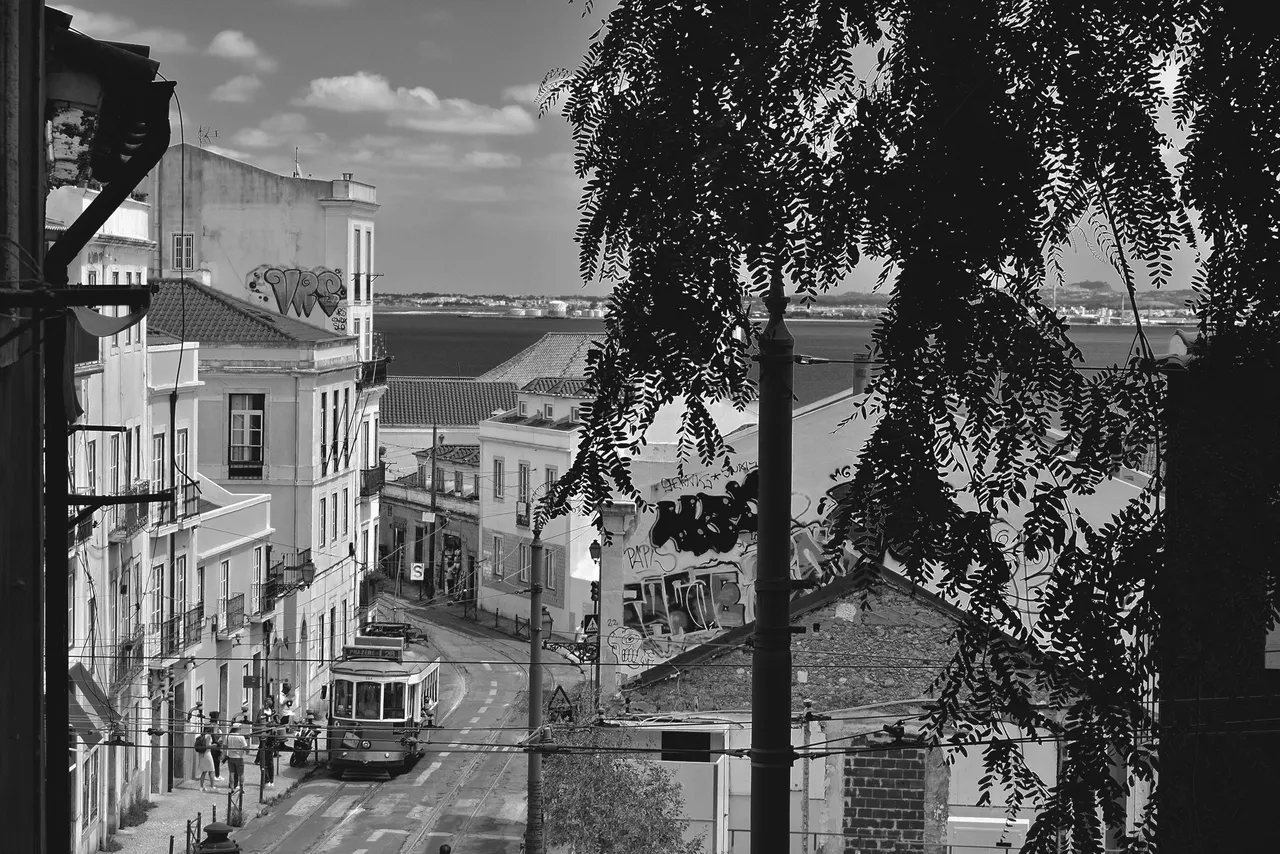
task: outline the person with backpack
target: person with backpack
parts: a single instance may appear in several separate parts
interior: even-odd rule
[[[211,711],[208,716],[213,730],[211,735],[212,741],[210,748],[214,771],[214,782],[222,782],[222,772],[223,750],[225,739],[220,711]]]
[[[249,744],[241,732],[241,724],[233,723],[226,741],[225,752],[230,778],[230,791],[243,790],[245,754]]]
[[[201,791],[206,792],[206,777],[210,778],[207,785],[214,787],[214,770],[211,752],[213,727],[206,725],[201,733],[197,735],[194,746],[195,756],[195,771],[198,775]]]

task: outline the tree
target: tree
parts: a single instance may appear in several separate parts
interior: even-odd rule
[[[1173,0],[1095,3],[880,0],[620,0],[595,34],[578,69],[548,75],[547,104],[561,98],[575,137],[577,172],[586,182],[578,235],[583,278],[614,280],[604,339],[588,358],[590,407],[575,464],[547,499],[543,513],[595,506],[617,493],[639,500],[626,462],[660,406],[684,399],[684,457],[712,465],[725,449],[705,402],[750,400],[748,298],[785,286],[802,300],[842,282],[863,255],[883,264],[890,301],[874,336],[882,364],[868,410],[879,419],[839,513],[833,552],[848,541],[869,561],[893,552],[913,580],[965,600],[971,619],[957,632],[957,655],[942,675],[927,737],[986,743],[987,767],[1010,788],[1009,810],[1041,791],[1015,745],[1001,738],[1000,720],[1053,732],[1064,744],[1061,774],[1042,796],[1027,850],[1100,850],[1105,826],[1123,825],[1111,760],[1119,755],[1138,779],[1154,780],[1150,694],[1160,642],[1159,578],[1165,537],[1159,466],[1146,490],[1107,525],[1090,526],[1072,504],[1123,465],[1133,467],[1165,436],[1164,381],[1137,315],[1135,288],[1169,282],[1174,248],[1198,241],[1190,213],[1210,242],[1196,278],[1204,371],[1247,362],[1274,365],[1279,331],[1280,148],[1266,143],[1280,132],[1280,53],[1242,5]],[[1118,273],[1138,324],[1133,360],[1115,370],[1085,371],[1064,320],[1041,300],[1041,287],[1061,275],[1059,257],[1077,229],[1085,229]],[[1029,627],[1010,604],[1013,562],[1048,557],[1041,610]],[[1173,61],[1179,68],[1172,109],[1188,136],[1178,171],[1169,169],[1157,117],[1167,99],[1157,72]],[[1015,549],[997,540],[992,523],[1013,503],[1028,506],[1028,522]],[[1280,601],[1280,569],[1266,567],[1273,618]],[[1130,845],[1154,843],[1150,810]],[[1051,653],[1029,668],[1027,649]],[[947,479],[958,459],[963,489]],[[1058,416],[1065,440],[1049,434]]]
[[[625,742],[608,731],[597,730],[575,736],[563,733],[557,740],[572,746],[569,752],[549,755],[544,764],[544,796],[546,839],[549,846],[569,846],[573,854],[701,854],[703,839],[684,840],[690,822],[684,818],[683,789],[666,767],[618,750]]]

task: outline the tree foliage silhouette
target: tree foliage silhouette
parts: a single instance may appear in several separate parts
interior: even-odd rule
[[[863,256],[883,264],[890,301],[873,337],[882,367],[863,413],[877,421],[840,511],[833,551],[847,541],[871,561],[892,552],[912,579],[964,601],[971,618],[957,633],[958,653],[942,674],[928,732],[932,739],[988,740],[986,768],[1009,788],[1010,811],[1032,797],[1040,809],[1025,850],[1050,851],[1064,835],[1076,852],[1100,851],[1105,824],[1124,826],[1111,757],[1122,756],[1135,780],[1154,780],[1150,702],[1160,638],[1159,581],[1164,536],[1159,470],[1141,494],[1104,526],[1089,525],[1073,505],[1123,466],[1136,467],[1159,443],[1165,423],[1163,381],[1140,325],[1129,365],[1083,373],[1067,324],[1039,297],[1075,233],[1083,229],[1132,295],[1140,277],[1157,287],[1170,281],[1173,250],[1197,243],[1190,212],[1211,242],[1195,278],[1206,368],[1271,358],[1280,306],[1275,280],[1280,242],[1280,50],[1239,4],[1162,0],[1131,2],[836,0],[620,0],[596,32],[578,69],[548,75],[547,104],[563,99],[585,188],[577,237],[583,277],[615,281],[603,341],[589,354],[590,406],[577,457],[542,510],[594,507],[615,493],[638,499],[627,462],[659,407],[683,399],[682,453],[712,465],[726,448],[706,408],[709,400],[747,404],[753,326],[745,305],[779,279],[801,298],[837,286]],[[1043,787],[997,724],[1008,719],[1062,738],[1062,768],[1053,786]],[[1188,138],[1179,170],[1169,168],[1157,116],[1168,101],[1159,73],[1172,60],[1180,68],[1172,107]],[[1037,616],[1028,621],[1012,601],[1012,566],[1024,559],[1047,560]],[[992,524],[1014,504],[1025,507],[1028,521],[1013,545],[997,539]],[[1128,841],[1134,847],[1153,844],[1153,806]]]

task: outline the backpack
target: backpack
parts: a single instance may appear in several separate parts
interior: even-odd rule
[[[202,734],[196,737],[194,749],[197,754],[204,754],[208,746],[208,737]]]

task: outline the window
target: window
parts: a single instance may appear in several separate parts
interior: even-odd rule
[[[173,605],[176,614],[183,614],[186,610],[186,555],[179,555],[174,562],[174,601]]]
[[[321,438],[321,458],[322,476],[327,475],[328,458],[327,405],[327,392],[321,392],[320,399],[320,414]]]
[[[205,601],[205,567],[198,564],[196,576],[196,589],[195,606],[202,606]]]
[[[550,590],[556,590],[556,570],[558,550],[553,548],[548,547],[544,549],[544,575],[543,582],[546,588]]]
[[[188,475],[188,430],[184,428],[177,431],[175,435],[174,453],[175,465],[178,473],[183,476],[186,481],[192,480]]]
[[[344,537],[349,536],[350,502],[349,489],[345,487],[342,491],[342,533]]]
[[[502,536],[493,536],[493,575],[495,579],[501,579],[505,577],[505,565],[504,544]]]
[[[341,617],[343,629],[343,633],[342,638],[344,646],[348,638],[349,626],[347,600],[344,598],[341,602]]]
[[[444,467],[435,467],[433,486],[442,491],[447,491],[445,473]]]
[[[366,421],[362,424],[361,433],[361,451],[360,464],[363,469],[371,466],[370,449],[370,423]]]
[[[711,747],[711,732],[677,731],[661,731],[661,760],[679,762],[712,762]]]
[[[127,488],[132,486],[135,481],[135,470],[133,465],[134,449],[134,435],[131,429],[126,428],[125,436],[124,457],[124,486]]]
[[[353,258],[352,271],[353,291],[357,302],[361,300],[361,274],[362,270],[361,257],[361,229],[357,226],[354,230]]]
[[[327,499],[322,496],[319,500],[318,533],[319,544],[322,548],[326,541],[326,524],[327,516],[326,512],[327,506]]]
[[[117,615],[118,619],[117,630],[117,640],[124,640],[130,637],[134,619],[133,610],[130,606],[130,586],[132,581],[130,569],[126,566],[122,568],[119,581],[119,587],[116,592],[118,596]]]
[[[473,494],[478,498],[480,491],[480,476],[481,475],[477,474],[473,476],[473,485],[472,483],[473,490]]]
[[[348,442],[350,421],[349,418],[349,406],[350,388],[344,388],[343,393],[342,422],[343,427],[342,444],[342,449],[343,467],[349,467],[350,461],[349,440]],[[338,437],[335,434],[335,448],[337,443],[336,441]]]
[[[581,411],[579,407],[575,406],[570,408],[570,421],[576,423],[581,421]]]
[[[364,260],[364,271],[366,275],[366,286],[365,293],[366,301],[372,302],[372,277],[371,273],[372,263],[372,230],[367,228],[365,232],[366,250]]]
[[[528,503],[530,496],[531,472],[530,465],[525,462],[520,462],[518,466],[518,492],[517,501]]]
[[[552,404],[549,403],[544,405],[544,417],[549,420],[554,420],[554,408]]]
[[[75,567],[77,562],[73,560],[71,566],[72,567],[68,574],[68,600],[67,643],[68,649],[74,648],[75,628],[75,613],[76,587],[75,583],[76,571]]]
[[[460,470],[454,470],[453,487],[453,492],[458,495],[462,495],[463,491],[463,476]]]
[[[86,444],[86,477],[88,492],[92,494],[97,490],[96,470],[97,466],[96,440],[89,440]]]
[[[317,672],[321,663],[324,659],[325,625],[325,618],[322,611],[318,617],[318,628],[316,636],[316,647],[315,654],[311,662],[313,675]]]
[[[356,684],[355,697],[355,718],[366,720],[377,720],[381,718],[381,703],[382,685],[374,682],[361,682]]]
[[[405,683],[395,682],[384,685],[383,710],[383,720],[402,720],[406,719],[405,694]]]
[[[531,550],[528,544],[521,543],[518,548],[519,571],[518,575],[518,579],[523,582],[529,581],[529,569],[531,561]]]
[[[265,394],[232,394],[230,398],[230,477],[261,478],[263,474],[264,424]]]
[[[338,523],[339,517],[338,494],[336,491],[331,494],[331,512],[332,516],[331,535],[333,540],[336,541],[338,536]]]
[[[193,233],[172,233],[172,265],[174,269],[181,271],[194,269],[193,250]]]
[[[336,607],[331,607],[329,615],[329,659],[332,660],[336,657],[335,652],[336,613]]]
[[[414,557],[413,563],[422,563],[424,559],[424,549],[425,529],[422,525],[415,526]]]
[[[363,359],[363,347],[361,333],[361,318],[355,317],[353,320],[353,335],[357,340],[357,357]]]
[[[354,684],[348,680],[334,680],[332,713],[334,717],[352,718],[353,713]]]
[[[548,466],[545,470],[545,482],[548,492],[558,479],[558,470],[554,467]]]
[[[87,282],[88,285],[93,286],[97,285],[97,281],[98,277],[96,270],[89,270],[87,274],[88,277]]]
[[[502,499],[504,495],[504,460],[496,456],[493,461],[493,497],[496,499]]]
[[[120,435],[114,434],[110,436],[109,453],[109,485],[111,494],[116,495],[120,494],[120,474],[119,470],[120,458]]]
[[[165,445],[165,435],[161,433],[153,434],[151,478],[153,483],[153,489],[162,489],[166,482],[164,465]]]
[[[150,630],[154,632],[160,630],[160,625],[163,620],[162,604],[163,600],[162,581],[164,570],[164,564],[157,564],[152,567],[149,585],[150,593]]]
[[[332,433],[330,454],[332,463],[335,469],[339,466],[338,454],[339,438],[339,408],[338,395],[335,389],[332,398]]]
[[[523,417],[527,415],[527,402],[522,400],[518,404],[518,414]]]
[[[261,594],[263,579],[263,547],[259,546],[254,548],[253,553],[253,576],[252,599],[252,613],[258,613],[261,608]]]
[[[227,615],[229,596],[229,582],[230,560],[221,560],[219,570],[219,605],[218,610],[220,615],[219,622],[219,628],[226,628]],[[221,708],[226,708],[225,704]]]
[[[82,772],[82,813],[83,825],[86,827],[98,817],[99,805],[99,751],[95,748],[84,761]]]

